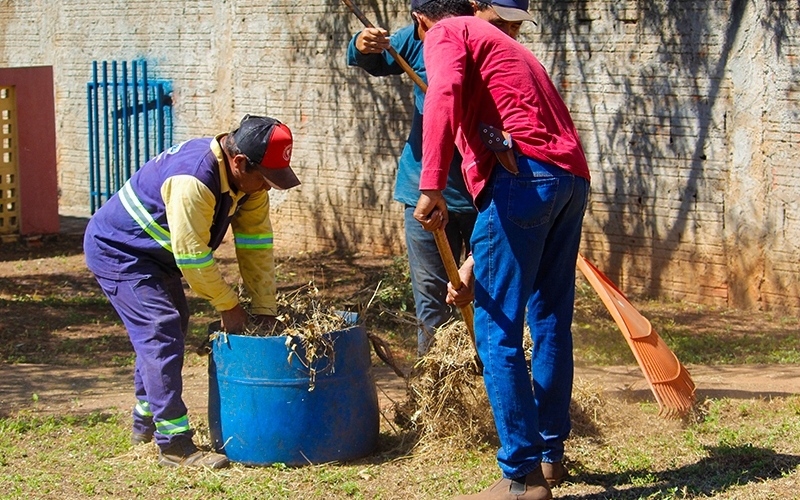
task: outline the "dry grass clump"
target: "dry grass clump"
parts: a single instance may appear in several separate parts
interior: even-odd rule
[[[428,353],[417,362],[407,380],[408,400],[395,409],[397,423],[416,432],[417,447],[427,448],[435,443],[438,447],[443,440],[471,447],[480,442],[497,441],[491,409],[482,379],[475,364],[475,351],[464,323],[459,320],[447,324],[437,330],[435,342]],[[578,379],[574,385],[570,410],[574,435],[594,439],[601,438],[601,429],[614,421],[607,411],[608,403],[602,392],[602,388],[591,382]],[[530,370],[531,339],[526,326],[524,346]]]
[[[450,438],[467,446],[495,435],[493,420],[482,378],[478,374],[475,364],[475,351],[463,321],[453,321],[437,329],[435,342],[427,354],[418,360],[407,379],[408,391],[408,401],[396,410],[398,423],[417,433],[417,446],[423,446],[435,440]]]
[[[267,326],[258,323],[252,318],[241,335],[264,337],[271,336],[289,336],[313,339],[324,333],[340,330],[349,326],[344,314],[329,304],[324,303],[321,299],[319,290],[313,282],[287,293],[279,293],[276,298],[278,313],[275,324]]]
[[[344,329],[350,326],[345,314],[320,299],[320,292],[313,282],[288,293],[279,293],[276,298],[278,313],[275,324],[267,325],[259,323],[253,317],[242,333],[242,335],[259,337],[286,336],[286,345],[290,352],[289,361],[293,356],[308,370],[310,382],[309,391],[314,389],[318,361],[326,357],[330,360],[325,365],[325,370],[331,369],[335,364],[334,342],[330,333]]]
[[[602,436],[602,428],[609,424],[612,416],[609,412],[609,403],[603,393],[603,388],[592,381],[578,378],[574,381],[570,409],[570,413],[572,428],[571,434],[573,438],[579,437],[596,440]]]

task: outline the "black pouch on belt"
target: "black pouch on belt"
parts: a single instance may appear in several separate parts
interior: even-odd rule
[[[494,152],[501,165],[510,173],[517,175],[519,172],[513,148],[513,143],[511,134],[502,130],[480,122],[479,127],[479,134],[483,142],[487,148]]]

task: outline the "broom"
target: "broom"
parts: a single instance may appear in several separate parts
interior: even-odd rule
[[[668,418],[684,417],[691,409],[695,401],[695,385],[686,369],[653,328],[649,321],[635,309],[613,282],[584,257],[579,253],[577,261],[578,267],[598,294],[622,332],[638,363],[659,405],[659,415]]]

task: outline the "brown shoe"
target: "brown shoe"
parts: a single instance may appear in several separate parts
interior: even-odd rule
[[[541,468],[539,468],[525,476],[524,481],[502,478],[486,489],[476,494],[458,496],[455,500],[549,500],[553,498],[552,494],[547,482],[543,476]]]
[[[550,463],[544,461],[541,465],[543,474],[548,484],[551,488],[561,484],[565,479],[569,477],[569,474],[566,468],[561,461]]]
[[[199,450],[190,438],[186,438],[177,440],[165,449],[159,449],[159,465],[163,466],[184,467],[204,467],[212,469],[220,469],[228,466],[229,462],[226,456],[216,453]]]
[[[141,433],[133,432],[131,438],[131,444],[135,446],[148,443],[152,441],[153,437],[153,433],[151,432]]]

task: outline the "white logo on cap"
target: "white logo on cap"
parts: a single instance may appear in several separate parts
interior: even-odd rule
[[[291,144],[285,147],[283,154],[283,159],[288,162],[290,161],[292,150],[292,146]]]

